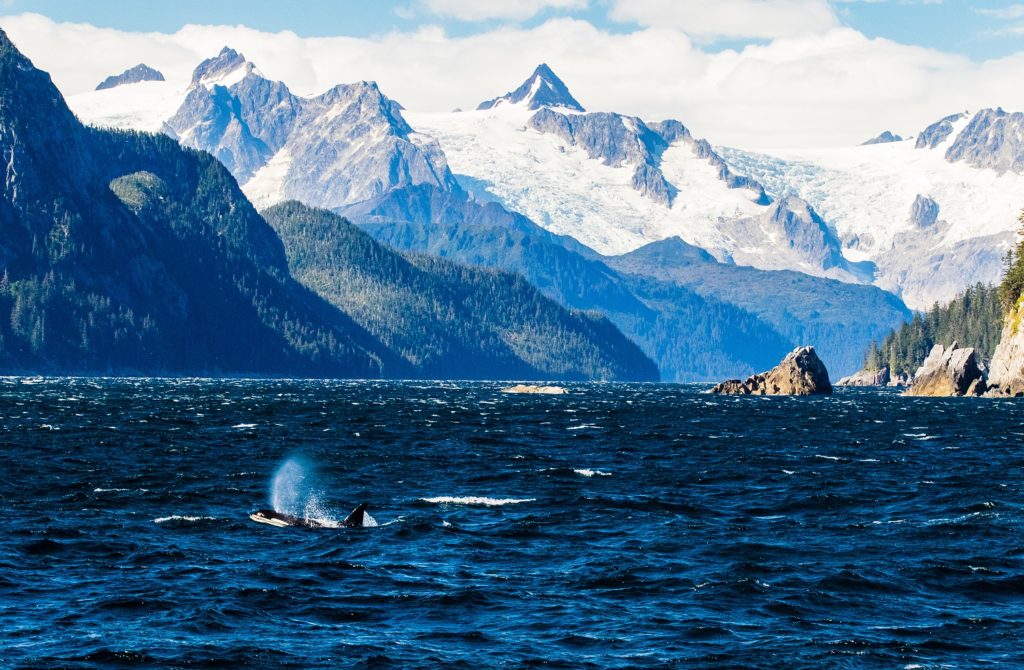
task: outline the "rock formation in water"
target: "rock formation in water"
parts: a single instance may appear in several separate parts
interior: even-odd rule
[[[1021,327],[1021,320],[1024,315],[1024,303],[1018,302],[1006,319],[1001,338],[991,361],[988,382],[989,387],[987,395],[995,397],[1024,397],[1024,331]]]
[[[892,376],[886,386],[892,388],[905,388],[911,386],[913,382],[913,380],[911,376],[907,374],[897,374]]]
[[[711,392],[716,394],[737,395],[808,395],[831,394],[832,388],[826,368],[815,352],[813,347],[805,346],[796,349],[785,357],[781,363],[770,371],[751,376],[746,381],[734,380],[725,381],[715,386]]]
[[[915,396],[945,397],[954,396],[980,396],[986,391],[987,385],[984,369],[978,358],[974,348],[959,348],[956,342],[946,349],[941,345],[935,345],[922,365],[915,374],[913,384],[904,395]]]
[[[503,388],[500,392],[508,394],[528,394],[551,395],[563,395],[568,392],[564,387],[554,386],[547,386],[525,385],[520,384],[511,387]]]
[[[868,387],[880,387],[887,386],[890,382],[890,371],[888,367],[883,367],[877,370],[862,370],[850,376],[844,377],[837,382],[835,386]]]

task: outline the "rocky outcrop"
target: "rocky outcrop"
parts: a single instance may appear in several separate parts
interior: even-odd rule
[[[887,386],[890,382],[890,372],[888,367],[882,367],[881,369],[875,370],[862,370],[852,375],[840,379],[835,386],[866,387],[880,387]]]
[[[886,386],[890,388],[905,388],[911,386],[913,382],[913,378],[908,374],[898,374],[896,375],[892,375]]]
[[[911,208],[910,218],[910,222],[919,228],[926,228],[934,225],[938,220],[940,209],[939,204],[931,197],[920,194],[918,194]]]
[[[929,126],[919,134],[916,143],[915,148],[920,149],[934,149],[947,140],[954,130],[954,124],[968,115],[965,113],[958,113],[946,117]]]
[[[525,394],[548,395],[563,395],[568,392],[564,387],[554,386],[520,385],[504,388],[500,392],[508,394]]]
[[[984,369],[974,348],[959,348],[955,341],[950,347],[946,348],[939,344],[935,345],[922,365],[915,374],[913,384],[904,395],[913,396],[945,397],[958,396],[980,396],[988,389]]]
[[[1024,301],[1019,301],[1008,316],[998,345],[991,361],[988,381],[989,387],[987,395],[995,397],[1024,397],[1024,330],[1021,326],[1021,320],[1024,315]]]
[[[778,366],[767,372],[751,376],[746,381],[734,380],[725,381],[715,386],[710,392],[717,394],[734,395],[809,395],[832,394],[832,388],[826,368],[812,347],[801,347],[788,354]]]

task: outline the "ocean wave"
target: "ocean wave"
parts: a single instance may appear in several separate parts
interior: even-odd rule
[[[602,476],[603,477],[610,476],[613,474],[610,472],[599,470],[583,468],[584,469],[573,469],[573,472],[584,477]]]
[[[215,520],[215,517],[207,516],[175,515],[164,517],[153,519],[153,523],[159,524],[173,521],[178,522],[187,522],[210,521]]]
[[[438,504],[478,505],[489,506],[499,506],[531,502],[537,500],[533,498],[498,498],[471,496],[454,497],[452,496],[438,496],[440,497],[420,498],[423,502]]]

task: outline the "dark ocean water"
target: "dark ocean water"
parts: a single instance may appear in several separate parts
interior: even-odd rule
[[[499,385],[254,381],[52,380],[35,383],[0,379],[0,495],[4,525],[0,540],[0,667],[17,667],[590,668],[663,667],[863,668],[1024,667],[1024,402],[909,399],[891,393],[851,390],[823,399],[716,398],[696,387],[661,385],[578,385],[566,396],[503,396]],[[358,529],[279,529],[251,522],[247,514],[267,505],[271,478],[288,459],[304,468],[305,479],[286,488],[318,517],[341,518],[362,500],[380,526]]]

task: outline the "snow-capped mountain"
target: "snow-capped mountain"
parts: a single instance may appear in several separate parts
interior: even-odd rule
[[[452,189],[456,185],[439,148],[430,138],[417,134],[404,120],[399,106],[382,94],[374,81],[337,86],[316,97],[306,98],[292,94],[284,83],[270,81],[238,53],[226,48],[218,57],[204,62],[195,71],[190,89],[181,107],[167,123],[167,130],[186,145],[210,151],[221,160],[238,179],[244,191],[259,208],[292,198],[316,206],[335,209],[374,198],[397,188],[422,184]]]
[[[1003,256],[1014,240],[1018,214],[1024,205],[1024,175],[1020,174],[1024,155],[1021,126],[1024,115],[986,109],[973,114],[952,114],[923,129],[914,140],[835,149],[772,151],[772,155],[719,147],[720,154],[737,170],[759,180],[772,195],[794,194],[810,202],[841,238],[846,258],[874,262],[877,272],[874,284],[902,295],[909,306],[924,309],[936,301],[947,301],[963,288],[977,282],[995,282],[1001,276]]]
[[[142,82],[73,97],[68,101],[81,119],[94,125],[166,132],[185,145],[211,152],[229,168],[253,203],[262,208],[293,198],[314,206],[337,209],[377,197],[398,188],[426,183],[447,190],[459,187],[448,169],[443,152],[431,138],[415,132],[402,117],[401,106],[384,96],[375,82],[361,82],[337,86],[316,97],[303,97],[293,94],[284,83],[269,80],[237,51],[226,47],[216,56],[200,63],[187,85],[164,82]]]
[[[165,81],[165,78],[161,72],[144,64],[139,64],[130,68],[118,75],[113,75],[105,79],[94,89],[98,91],[114,88],[118,86],[148,81]]]
[[[568,109],[567,100],[576,101],[567,90],[548,105],[543,97],[526,92],[544,90],[540,73],[564,86],[547,66],[542,66],[512,94],[482,104],[476,111],[444,114],[406,114],[412,124],[440,141],[454,173],[466,189],[482,200],[496,200],[515,211],[521,212],[552,232],[573,238],[605,255],[624,254],[648,243],[675,236],[710,251],[718,260],[769,269],[793,269],[816,275],[858,282],[871,281],[872,267],[845,259],[838,237],[808,203],[793,195],[773,201],[757,181],[735,173],[708,142],[696,138],[677,120],[650,123],[636,117],[605,112],[587,113],[576,103],[577,114]]]

